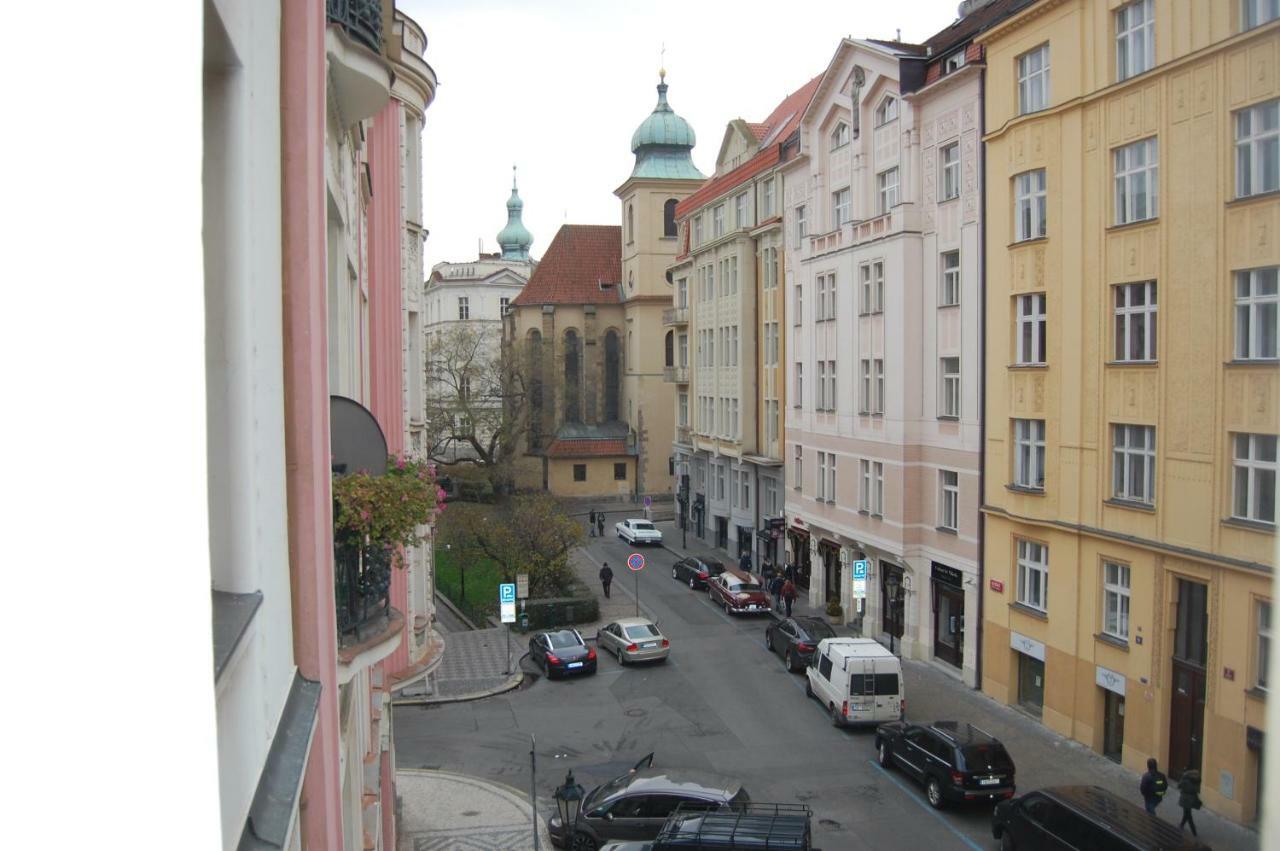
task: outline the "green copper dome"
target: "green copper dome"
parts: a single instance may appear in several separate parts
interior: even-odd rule
[[[523,202],[518,194],[514,165],[513,167],[513,183],[511,195],[506,204],[508,213],[508,223],[497,235],[497,240],[502,250],[502,259],[529,260],[529,250],[534,239],[522,221]]]
[[[690,152],[696,143],[696,136],[691,126],[671,109],[666,94],[668,89],[664,74],[657,87],[658,102],[653,111],[637,128],[631,140],[631,149],[637,158],[631,177],[636,178],[688,179],[705,179],[692,162]]]

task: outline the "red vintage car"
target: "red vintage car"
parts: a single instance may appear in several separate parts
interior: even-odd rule
[[[717,576],[707,579],[708,594],[713,603],[722,606],[727,613],[738,614],[757,613],[764,614],[770,611],[769,597],[765,591],[760,577],[734,569],[730,569]]]

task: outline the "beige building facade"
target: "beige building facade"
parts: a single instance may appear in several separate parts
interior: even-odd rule
[[[1022,10],[978,38],[986,51],[986,350],[985,563],[982,689],[1040,719],[1045,725],[1141,772],[1151,756],[1175,778],[1188,767],[1202,770],[1205,806],[1242,822],[1259,816],[1275,545],[1276,442],[1280,426],[1280,370],[1276,370],[1277,230],[1280,226],[1280,24],[1266,21],[1268,4],[1043,0]]]

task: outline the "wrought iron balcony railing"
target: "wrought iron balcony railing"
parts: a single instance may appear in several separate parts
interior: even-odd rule
[[[385,550],[373,549],[337,544],[335,548],[335,590],[337,625],[340,645],[344,636],[352,634],[358,642],[385,625],[390,615],[390,592],[392,569],[391,553]],[[362,636],[362,628],[367,635]]]
[[[376,53],[381,54],[383,46],[382,17],[382,0],[325,0],[328,22],[340,24],[350,36]]]

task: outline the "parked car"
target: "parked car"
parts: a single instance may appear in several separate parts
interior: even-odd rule
[[[653,842],[610,842],[600,851],[673,851],[677,849],[691,849],[755,851],[818,851],[811,846],[811,810],[804,804],[760,804],[752,802],[733,810],[724,809],[710,812],[698,807],[688,812],[682,805],[668,818]]]
[[[614,653],[620,664],[625,665],[633,662],[665,660],[668,656],[670,644],[659,630],[656,623],[644,618],[624,618],[605,626],[597,633],[597,645],[601,651],[607,650]]]
[[[663,542],[662,533],[648,520],[636,518],[622,520],[614,525],[618,536],[618,537],[634,545],[646,544],[659,545]]]
[[[596,788],[583,799],[575,827],[573,851],[596,851],[607,840],[654,840],[671,814],[682,805],[684,813],[696,808],[715,810],[725,806],[735,810],[749,802],[749,796],[737,780],[696,770],[656,769],[650,767],[632,771]],[[548,830],[553,846],[565,849],[568,831],[556,813],[548,819]]]
[[[835,726],[875,724],[902,719],[907,707],[900,659],[871,638],[826,638],[820,640],[806,670],[806,694],[817,699],[828,711]]]
[[[707,580],[708,593],[712,602],[723,607],[726,613],[766,613],[770,611],[770,602],[759,578],[752,574],[733,569],[727,569],[721,574]]]
[[[676,562],[672,569],[672,578],[677,581],[687,582],[689,588],[694,590],[706,588],[708,580],[723,573],[726,566],[718,560],[697,556],[690,556]]]
[[[765,642],[767,648],[783,659],[789,671],[801,671],[808,665],[817,647],[818,642],[825,638],[835,638],[835,633],[832,627],[820,618],[808,616],[798,616],[771,622],[766,628]]]
[[[1014,849],[1089,849],[1093,851],[1209,851],[1209,846],[1184,833],[1172,824],[1147,813],[1139,806],[1098,786],[1061,786],[1037,790],[996,805],[993,815],[992,830],[1003,851]]]
[[[925,726],[898,722],[883,723],[877,728],[875,743],[881,767],[901,769],[924,786],[927,800],[936,809],[948,804],[978,800],[1002,801],[1015,795],[1015,766],[1002,743],[994,737],[977,727],[952,721],[941,721]]]
[[[595,674],[597,667],[597,653],[593,648],[589,648],[577,629],[563,629],[538,633],[531,638],[529,643],[531,660],[542,667],[547,677],[552,678],[562,674]]]

